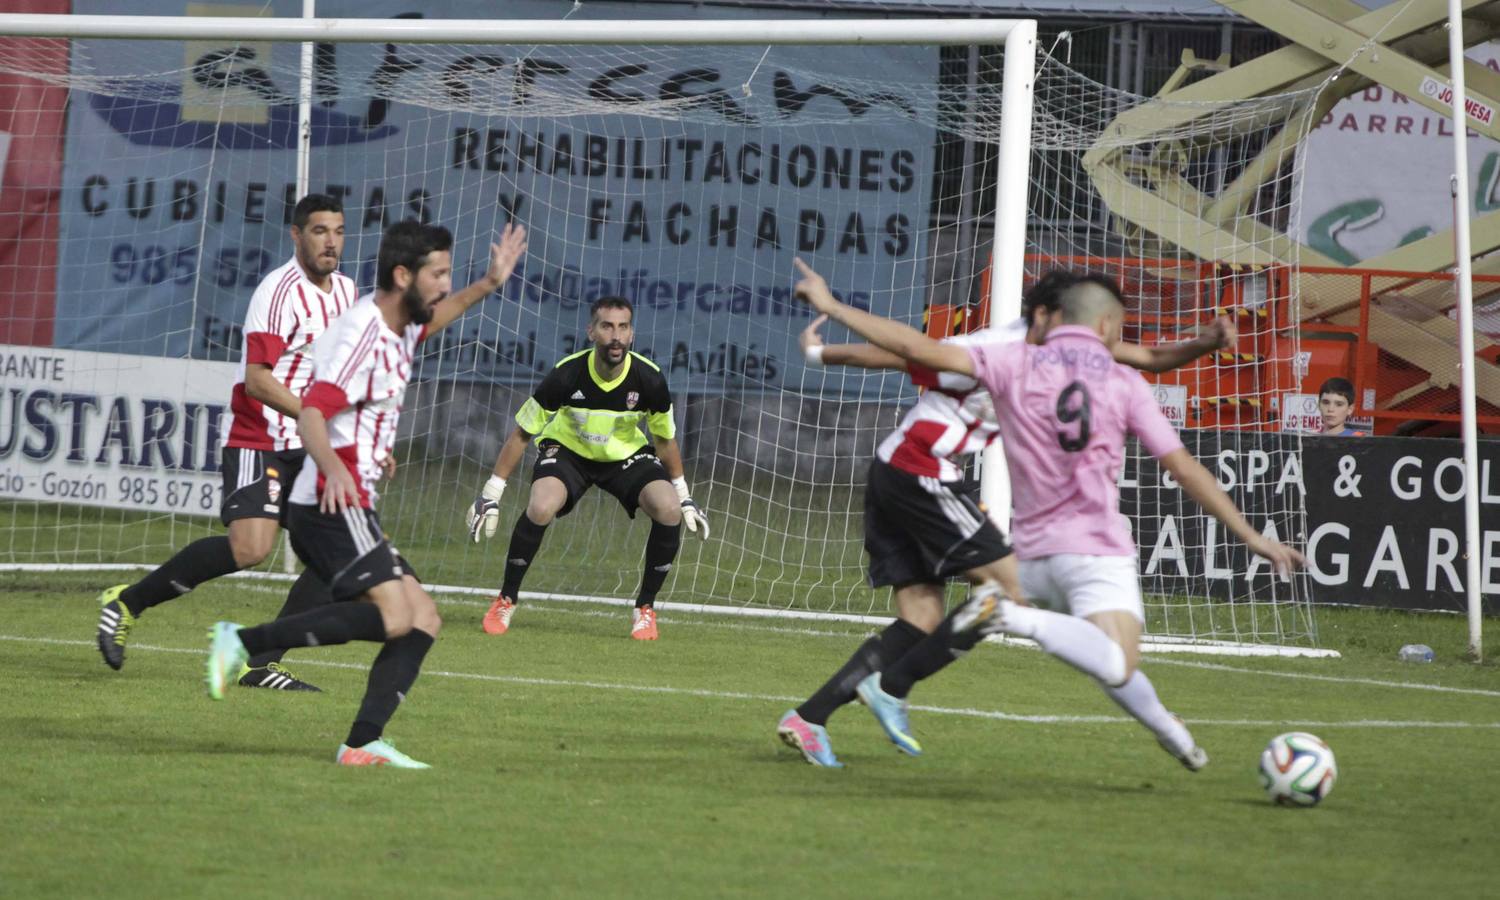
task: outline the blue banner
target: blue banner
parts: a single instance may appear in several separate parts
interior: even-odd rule
[[[406,216],[444,224],[455,233],[455,289],[480,274],[491,237],[512,217],[531,230],[531,248],[515,278],[429,349],[422,373],[526,384],[584,341],[588,303],[604,294],[622,294],[637,304],[637,348],[661,363],[677,392],[780,390],[803,377],[796,337],[809,316],[791,296],[793,256],[808,258],[848,302],[915,322],[927,295],[927,232],[936,134],[900,95],[857,87],[873,77],[936,91],[937,48],[536,48],[330,44],[317,47],[310,188],[343,197],[348,235],[343,269],[368,291],[381,228]],[[248,299],[260,277],[290,256],[289,215],[295,198],[297,46],[254,43],[93,41],[75,44],[74,70],[104,72],[98,92],[74,95],[68,117],[56,338],[58,347],[204,359],[232,359]],[[464,17],[473,13],[463,3],[323,0],[319,16]],[[577,16],[636,18],[708,15],[700,8],[589,4]],[[138,14],[256,14],[262,6],[146,1],[131,9]],[[556,18],[572,4],[519,0],[505,8],[515,18]],[[76,13],[110,12],[107,0],[78,0]],[[299,1],[269,4],[279,17],[300,14]],[[899,390],[899,379],[875,379],[861,388]],[[571,96],[588,113],[557,115]],[[134,81],[116,90],[109,79],[128,74]]]

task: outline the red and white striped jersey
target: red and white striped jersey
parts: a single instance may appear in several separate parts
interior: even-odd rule
[[[267,275],[254,291],[244,325],[241,360],[230,403],[231,419],[225,443],[229,447],[279,451],[301,447],[295,421],[248,395],[245,384],[247,363],[271,366],[274,377],[299,399],[312,381],[312,343],[356,300],[355,282],[337,271],[332,274],[329,292],[320,291],[306,275],[295,257]]]
[[[963,479],[962,458],[982,450],[999,434],[991,397],[973,378],[948,372],[939,372],[910,363],[908,369],[913,383],[925,389],[914,406],[907,411],[897,429],[885,438],[877,449],[877,458],[911,475],[936,478],[943,482],[957,482]],[[945,339],[944,343],[963,345],[985,343],[992,344],[1024,341],[1027,330],[1025,320],[1018,319],[1011,323]]]
[[[388,327],[372,294],[367,294],[333,324],[314,349],[315,380],[302,399],[305,408],[319,409],[326,418],[331,446],[356,480],[362,507],[372,508],[377,498],[376,486],[384,462],[391,456],[406,386],[410,380],[415,349],[426,334],[426,325],[409,324],[400,335]],[[302,467],[290,496],[290,503],[317,505],[324,489],[325,478],[314,463]]]

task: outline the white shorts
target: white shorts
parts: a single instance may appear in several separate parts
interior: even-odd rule
[[[1096,613],[1111,611],[1127,611],[1144,624],[1144,613],[1135,557],[1058,554],[1019,562],[1021,587],[1025,595],[1034,605],[1086,618]]]

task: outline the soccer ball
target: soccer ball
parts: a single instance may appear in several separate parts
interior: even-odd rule
[[[1315,806],[1331,792],[1337,776],[1336,762],[1331,748],[1317,736],[1302,732],[1293,732],[1279,735],[1272,739],[1261,754],[1259,766],[1260,781],[1272,801],[1280,805],[1303,806]]]

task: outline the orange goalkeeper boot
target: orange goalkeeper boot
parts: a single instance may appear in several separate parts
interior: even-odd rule
[[[514,602],[502,594],[498,596],[484,616],[482,622],[483,631],[492,635],[500,635],[507,632],[516,607]]]
[[[658,631],[656,617],[653,606],[648,605],[633,609],[633,622],[630,637],[635,640],[654,641],[658,639]]]

